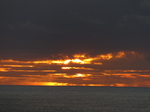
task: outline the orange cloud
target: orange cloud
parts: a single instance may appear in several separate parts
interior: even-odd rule
[[[145,62],[144,56],[132,51],[127,52],[121,51],[122,52],[114,53],[102,54],[94,56],[91,56],[87,54],[76,54],[71,57],[73,58],[69,58],[69,56],[61,55],[62,59],[61,58],[57,59],[40,60],[32,61],[31,60],[27,61],[11,60],[13,59],[7,60],[0,60],[0,85],[36,85],[59,86],[108,86],[129,87],[127,86],[136,87],[150,87],[150,71],[149,69],[150,65],[146,60]]]

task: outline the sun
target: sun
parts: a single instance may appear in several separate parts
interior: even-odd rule
[[[83,64],[85,63],[79,59],[67,59],[69,60],[65,60],[63,64],[69,64],[70,62],[74,63]]]

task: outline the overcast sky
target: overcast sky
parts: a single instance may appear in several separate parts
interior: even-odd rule
[[[0,0],[0,84],[3,85],[73,85],[100,86],[121,86],[144,87],[150,87],[150,30],[150,0]]]
[[[149,54],[150,43],[149,45],[150,37],[150,0],[0,0],[0,58],[2,59],[15,58],[13,59],[22,58],[48,58],[48,56],[52,54],[63,53],[69,54],[78,53],[88,53],[99,54],[113,52],[124,51],[136,51]]]

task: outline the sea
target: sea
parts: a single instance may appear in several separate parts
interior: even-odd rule
[[[72,86],[74,87],[68,86],[63,87],[53,86],[4,86],[0,86],[0,112],[150,112],[150,88],[142,87],[86,87]]]

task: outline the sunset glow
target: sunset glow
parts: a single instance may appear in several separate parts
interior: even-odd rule
[[[73,55],[73,58],[69,58],[69,56],[63,59],[55,60],[51,59],[47,60],[40,60],[32,61],[34,60],[23,61],[8,59],[10,60],[0,60],[0,85],[32,85],[55,86],[109,86],[126,87],[130,86],[131,87],[150,87],[150,71],[149,67],[150,64],[145,61],[144,60],[143,56],[138,54],[138,53],[132,51],[130,52],[126,52],[122,51],[117,53],[112,53],[97,55],[92,57],[92,56],[85,54],[77,54]],[[144,64],[145,68],[143,66]]]

